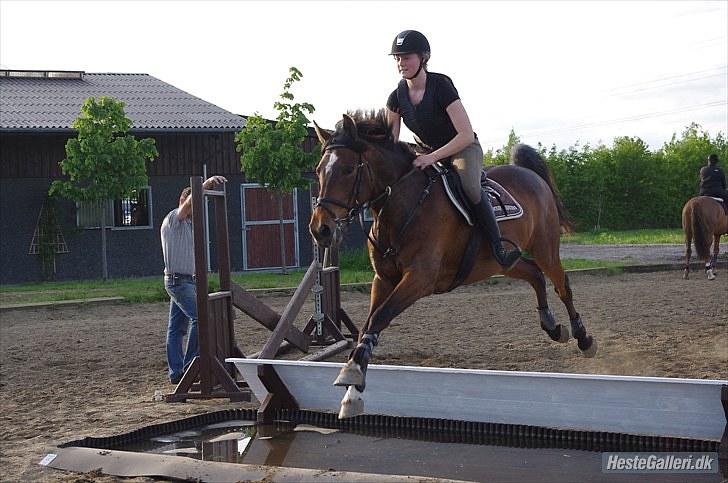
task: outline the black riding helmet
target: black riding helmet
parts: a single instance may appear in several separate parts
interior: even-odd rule
[[[422,33],[414,30],[405,30],[396,36],[392,44],[390,55],[401,55],[415,53],[419,54],[421,59],[419,68],[416,72],[410,79],[414,79],[419,74],[423,67],[424,63],[424,58],[426,55],[429,59],[430,51],[430,46],[428,41]]]
[[[430,46],[428,41],[422,33],[414,30],[405,30],[396,36],[392,44],[390,55],[400,55],[412,53],[417,53],[421,54],[430,53]]]

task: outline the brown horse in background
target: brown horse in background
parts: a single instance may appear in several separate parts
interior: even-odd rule
[[[721,235],[728,234],[728,216],[719,201],[707,196],[698,196],[690,199],[684,206],[682,212],[682,226],[685,233],[686,255],[686,263],[684,271],[684,280],[689,278],[691,252],[691,244],[694,243],[698,258],[704,262],[708,280],[715,280],[715,276]],[[711,243],[713,247],[712,258],[710,251]]]
[[[342,239],[341,231],[364,210],[371,208],[375,220],[369,235],[369,252],[375,274],[371,291],[370,310],[357,346],[334,384],[348,387],[341,407],[340,418],[353,416],[363,412],[363,394],[367,364],[382,332],[394,318],[420,298],[452,290],[472,230],[478,230],[477,236],[482,236],[482,228],[468,226],[448,199],[439,176],[431,168],[421,171],[412,167],[415,154],[406,143],[394,143],[384,113],[376,113],[344,115],[333,135],[315,127],[324,152],[316,170],[320,186],[320,193],[308,227],[319,246],[327,247],[338,243]],[[587,332],[573,303],[570,285],[561,263],[559,253],[561,228],[570,229],[571,224],[554,185],[550,171],[536,150],[521,144],[514,149],[512,165],[496,167],[488,171],[488,176],[508,189],[523,207],[523,217],[500,222],[502,235],[527,251],[533,260],[521,259],[503,275],[527,281],[535,290],[540,324],[553,341],[568,342],[569,328],[556,323],[547,301],[545,275],[551,280],[569,315],[573,334],[583,355],[590,357],[596,353],[597,343]],[[474,265],[462,284],[471,284],[504,271],[492,256],[489,243],[482,242],[474,261]]]

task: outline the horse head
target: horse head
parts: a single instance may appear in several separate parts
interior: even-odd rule
[[[316,174],[319,184],[319,196],[316,201],[309,225],[310,232],[319,246],[326,247],[338,244],[341,240],[342,230],[361,213],[387,196],[387,186],[391,185],[401,174],[404,165],[411,168],[410,162],[402,163],[391,162],[404,157],[400,149],[395,149],[398,143],[394,143],[383,113],[365,115],[359,112],[350,115],[344,114],[342,120],[337,123],[335,132],[331,134],[323,130],[314,122],[315,131],[322,146],[322,157],[316,168]]]

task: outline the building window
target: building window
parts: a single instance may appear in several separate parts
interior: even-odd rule
[[[99,228],[101,224],[102,209],[106,209],[106,225],[113,228],[125,228],[152,227],[151,206],[151,190],[149,186],[133,191],[130,197],[118,200],[90,203],[77,203],[77,226],[85,228]]]

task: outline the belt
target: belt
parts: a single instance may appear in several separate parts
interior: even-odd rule
[[[186,274],[180,273],[165,273],[164,277],[167,278],[176,279],[191,280],[195,280],[195,275]]]

